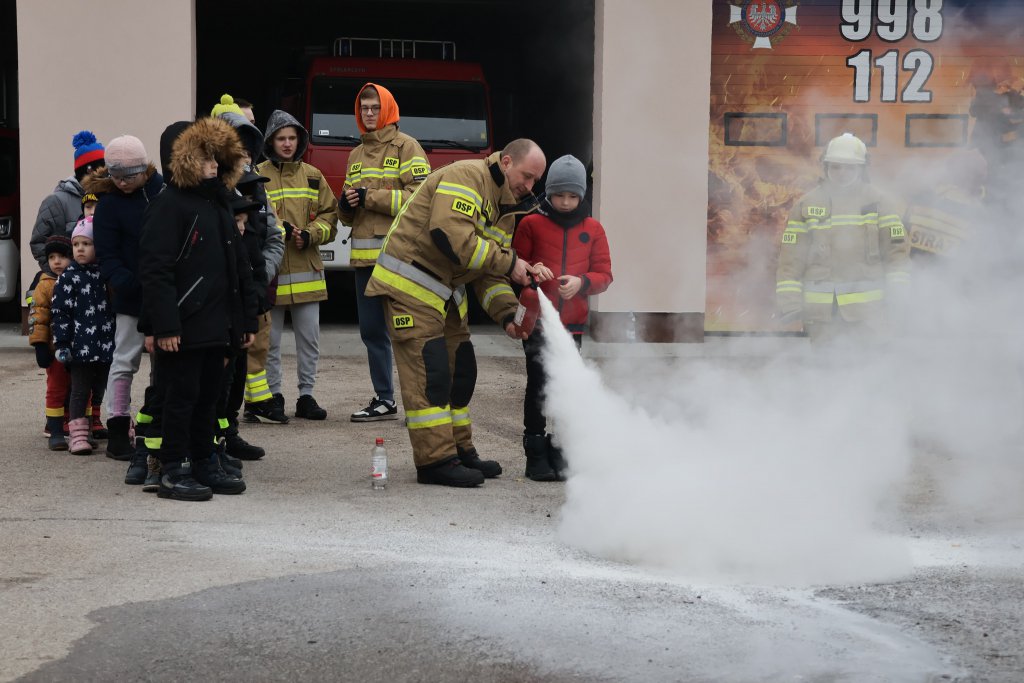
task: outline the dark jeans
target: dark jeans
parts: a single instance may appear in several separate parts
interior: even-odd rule
[[[90,403],[90,395],[92,400],[92,405],[100,405],[104,396],[110,367],[110,363],[100,363],[72,363],[67,366],[71,379],[71,388],[69,396],[69,419],[78,419],[86,416],[86,408]]]
[[[373,271],[373,267],[356,267],[355,272],[355,289],[358,319],[361,338],[366,348],[371,381],[375,392],[381,400],[394,401],[394,387],[392,369],[392,348],[381,297],[366,297],[364,292]]]
[[[524,402],[524,434],[544,434],[546,429],[546,418],[543,412],[544,391],[546,383],[546,376],[541,359],[541,353],[543,346],[543,330],[538,326],[533,333],[523,343],[526,359],[527,381]],[[582,349],[582,335],[574,334],[573,339],[578,349]]]
[[[213,452],[214,427],[217,402],[221,393],[225,347],[182,350],[177,352],[156,351],[155,356],[157,383],[163,385],[163,408],[160,417],[162,442],[159,457],[163,463],[180,461],[189,457],[204,458]]]

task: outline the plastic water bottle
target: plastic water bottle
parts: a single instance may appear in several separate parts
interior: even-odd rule
[[[388,474],[387,455],[384,445],[384,438],[378,437],[375,445],[372,451],[372,463],[371,482],[373,490],[384,490],[387,483]]]
[[[632,343],[636,342],[636,318],[634,312],[630,310],[625,333],[625,338],[628,343]]]

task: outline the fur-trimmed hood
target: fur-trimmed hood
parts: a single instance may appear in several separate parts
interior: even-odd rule
[[[209,158],[215,159],[219,165],[218,176],[228,189],[233,189],[244,172],[244,150],[238,134],[230,123],[218,118],[201,118],[181,132],[173,144],[169,166],[176,186],[182,188],[194,188],[199,186],[202,180],[202,160]]]

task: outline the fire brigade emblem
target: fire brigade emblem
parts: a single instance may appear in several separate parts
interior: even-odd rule
[[[730,0],[730,23],[742,39],[753,44],[753,48],[769,49],[788,35],[789,31],[796,25],[797,0]]]

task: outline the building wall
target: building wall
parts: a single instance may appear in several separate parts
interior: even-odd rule
[[[598,0],[596,5],[595,106],[595,213],[609,233],[615,279],[611,288],[597,299],[593,334],[600,339],[620,339],[629,310],[637,313],[638,335],[652,341],[702,340],[705,297],[710,54],[712,3],[671,0]]]
[[[595,300],[594,336],[606,339],[620,338],[628,311],[637,313],[640,337],[652,340],[703,339],[705,299],[707,178],[712,4],[671,0],[597,0],[595,14],[595,212],[608,230],[616,279],[611,289]],[[140,136],[152,156],[157,158],[159,134],[172,121],[190,118],[195,110],[195,0],[34,0],[18,2],[23,236],[26,242],[40,201],[60,179],[73,172],[71,138],[80,129],[92,129],[103,143],[125,132]],[[27,248],[22,251],[22,282],[27,284],[37,270]]]
[[[38,270],[27,246],[40,201],[52,191],[58,180],[73,174],[73,134],[82,129],[92,130],[103,144],[126,132],[139,137],[159,168],[159,136],[169,122],[192,118],[195,107],[195,41],[194,0],[24,0],[17,2],[22,235],[21,268],[22,292]]]

